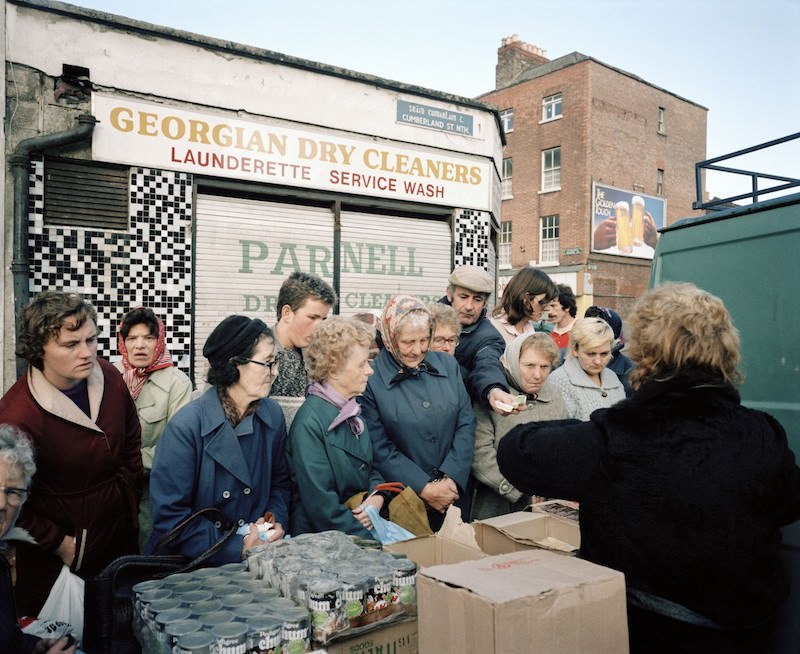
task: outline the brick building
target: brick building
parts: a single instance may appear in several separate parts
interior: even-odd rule
[[[694,197],[694,164],[706,157],[706,108],[619,69],[577,52],[550,61],[538,47],[521,41],[515,35],[502,40],[496,70],[496,89],[479,99],[499,107],[507,138],[502,171],[503,196],[502,221],[498,243],[501,283],[522,266],[533,265],[542,268],[557,281],[569,284],[579,297],[579,316],[589,303],[610,306],[625,314],[633,302],[648,286],[656,230],[647,228],[648,214],[657,229],[685,217],[697,215],[691,208]],[[619,243],[602,235],[608,218],[623,225],[618,231]],[[617,214],[627,216],[624,224],[617,220]]]

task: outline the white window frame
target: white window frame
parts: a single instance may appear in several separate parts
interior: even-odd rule
[[[544,97],[542,101],[542,118],[540,122],[548,122],[562,118],[562,93],[559,93]]]
[[[560,146],[542,151],[542,164],[541,187],[542,192],[556,191],[560,189],[561,157]],[[557,165],[555,163],[555,158],[559,159]]]
[[[510,109],[501,110],[499,114],[502,127],[505,134],[513,133],[513,125],[514,113],[513,108],[508,108]]]
[[[502,221],[500,224],[500,230],[498,236],[498,262],[499,268],[508,269],[512,267],[512,221]]]
[[[560,235],[560,219],[559,214],[553,214],[540,217],[539,261],[541,265],[558,265],[559,261]]]
[[[656,190],[656,196],[663,197],[664,185],[664,169],[657,169]]]
[[[513,161],[511,157],[503,158],[501,181],[501,199],[504,200],[513,198],[513,187],[512,183],[513,169]]]
[[[662,135],[666,135],[666,129],[665,125],[666,115],[666,109],[663,107],[658,107],[657,128],[657,133]]]

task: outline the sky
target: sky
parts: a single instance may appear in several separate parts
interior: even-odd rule
[[[497,51],[503,38],[516,33],[521,40],[542,47],[550,60],[577,51],[708,108],[706,157],[712,158],[800,132],[800,0],[240,0],[74,0],[75,4],[161,25],[244,44],[468,98],[493,90]],[[800,179],[800,138],[762,152],[742,156],[720,165]],[[751,190],[749,177],[710,172],[705,185],[712,196],[727,197]]]

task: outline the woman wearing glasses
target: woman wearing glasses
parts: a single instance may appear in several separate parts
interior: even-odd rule
[[[535,323],[540,320],[545,309],[552,300],[558,296],[558,289],[550,277],[541,270],[529,266],[519,270],[506,284],[501,300],[494,309],[490,321],[509,345],[518,335],[536,332]]]
[[[450,305],[437,302],[428,304],[427,307],[431,314],[432,322],[432,331],[430,349],[432,351],[442,352],[446,354],[455,355],[455,350],[459,343],[460,337],[461,325],[458,314]]]
[[[261,542],[257,525],[267,522],[274,523],[269,541],[280,539],[287,524],[291,485],[286,450],[286,429],[283,414],[277,403],[267,397],[276,374],[274,337],[271,330],[260,320],[234,314],[226,318],[212,331],[203,348],[203,354],[209,362],[208,381],[210,388],[186,406],[169,422],[155,454],[150,482],[153,528],[149,549],[194,511],[214,506],[240,525],[252,525],[243,540],[231,539],[210,561],[214,565],[242,560],[247,549]],[[172,550],[191,558],[197,557],[220,539],[228,525],[201,519],[193,522],[171,545]]]
[[[63,637],[45,640],[22,632],[17,620],[10,564],[4,553],[10,542],[21,540],[33,540],[29,533],[14,526],[22,505],[28,497],[28,489],[36,469],[33,447],[27,434],[10,425],[0,423],[0,642],[4,647],[3,652],[14,654],[48,653],[71,654],[76,651],[74,645],[67,647],[67,639]]]

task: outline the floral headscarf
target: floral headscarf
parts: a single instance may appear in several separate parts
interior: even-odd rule
[[[431,313],[419,298],[409,295],[395,295],[387,302],[378,321],[378,329],[385,347],[398,364],[403,366],[397,343],[397,338],[399,334],[399,328],[403,320],[412,312],[418,311],[423,312],[431,319]]]
[[[137,398],[151,373],[157,370],[174,366],[170,354],[166,348],[164,324],[160,318],[156,316],[158,327],[157,341],[152,362],[145,368],[138,368],[130,364],[129,355],[122,333],[122,323],[119,324],[117,331],[118,348],[122,356],[122,361],[124,369],[123,378],[133,399]],[[146,307],[135,307],[140,310]]]

